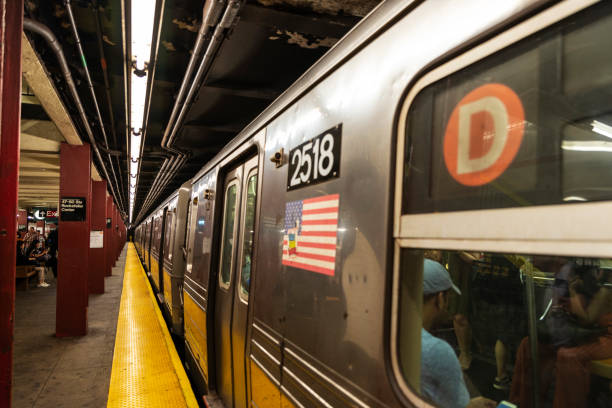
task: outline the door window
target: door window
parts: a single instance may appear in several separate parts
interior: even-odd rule
[[[185,246],[187,253],[186,265],[186,269],[187,273],[191,273],[193,265],[194,250],[193,245],[195,234],[197,227],[195,224],[198,211],[198,200],[197,196],[193,197],[188,206],[187,224],[185,240]]]
[[[243,239],[242,258],[240,274],[240,296],[245,302],[248,298],[250,288],[252,257],[254,242],[255,230],[255,216],[257,193],[257,177],[256,170],[253,170],[249,176],[247,184],[243,234]]]
[[[229,288],[231,281],[231,273],[233,256],[234,240],[234,228],[236,216],[236,203],[238,182],[234,180],[230,183],[226,189],[224,209],[223,220],[220,264],[219,285],[224,288]]]

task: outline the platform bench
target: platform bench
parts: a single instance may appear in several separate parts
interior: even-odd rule
[[[25,278],[25,282],[26,290],[29,290],[29,278],[37,273],[34,266],[28,265],[17,265],[16,270],[16,278]]]

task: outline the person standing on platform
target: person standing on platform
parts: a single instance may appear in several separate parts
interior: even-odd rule
[[[57,279],[58,242],[58,231],[57,227],[50,232],[47,238],[46,242],[46,246],[48,250],[48,254],[50,255],[49,262],[48,260],[47,265],[51,267],[55,279]]]

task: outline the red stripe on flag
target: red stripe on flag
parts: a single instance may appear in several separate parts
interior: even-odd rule
[[[313,198],[303,200],[303,203],[306,204],[324,201],[328,201],[332,200],[339,199],[339,194],[334,194],[330,195]]]
[[[299,246],[314,248],[325,249],[336,249],[336,245],[334,244],[317,243],[305,242],[299,242]]]
[[[298,247],[306,247],[324,249],[336,249],[336,244],[320,243],[306,242],[302,241],[298,243]],[[283,241],[283,245],[287,245],[288,241],[284,240],[286,241]]]
[[[332,269],[319,267],[298,262],[289,261],[283,260],[282,263],[284,265],[291,266],[297,268],[319,273],[330,276],[334,276],[334,270]]]
[[[334,231],[302,231],[300,235],[307,236],[319,236],[332,237],[336,237],[338,232]]]
[[[297,251],[296,255],[302,258],[306,258],[311,259],[324,261],[331,262],[335,262],[335,256],[327,256],[323,255],[313,254]]]
[[[335,225],[339,222],[338,221],[337,219],[323,219],[319,220],[306,220],[302,222],[302,225]]]
[[[302,211],[302,215],[321,214],[326,213],[330,213],[337,214],[338,212],[338,207],[330,207],[326,208],[322,208],[316,209],[304,210]]]

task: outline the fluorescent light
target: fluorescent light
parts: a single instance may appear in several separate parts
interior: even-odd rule
[[[136,161],[139,160],[140,156],[141,143],[142,139],[142,135],[136,135],[132,132],[130,139],[130,157],[132,161]]]
[[[138,171],[138,161],[130,161],[130,176],[134,178],[137,177]]]
[[[591,122],[592,130],[597,133],[601,135],[605,136],[609,138],[612,138],[612,126],[610,126],[601,122],[595,120]]]
[[[131,0],[131,45],[132,61],[135,61],[138,69],[144,69],[150,58],[155,12],[156,0]]]
[[[587,201],[587,199],[582,197],[576,196],[568,196],[563,198],[563,201],[578,201],[582,202]]]
[[[144,109],[147,87],[147,76],[140,77],[132,73],[131,78],[131,108],[130,115],[131,113],[130,126],[134,132],[140,132],[143,126],[144,116]]]
[[[129,217],[131,223],[133,214],[134,200],[140,154],[145,125],[144,121],[148,76],[147,68],[151,57],[151,50],[157,0],[131,0],[131,33],[130,37],[131,43],[131,54],[129,58],[137,72],[132,72],[131,76],[130,99],[130,180],[130,200]]]
[[[612,142],[600,141],[563,141],[561,146],[563,150],[573,151],[594,152],[612,152]]]

